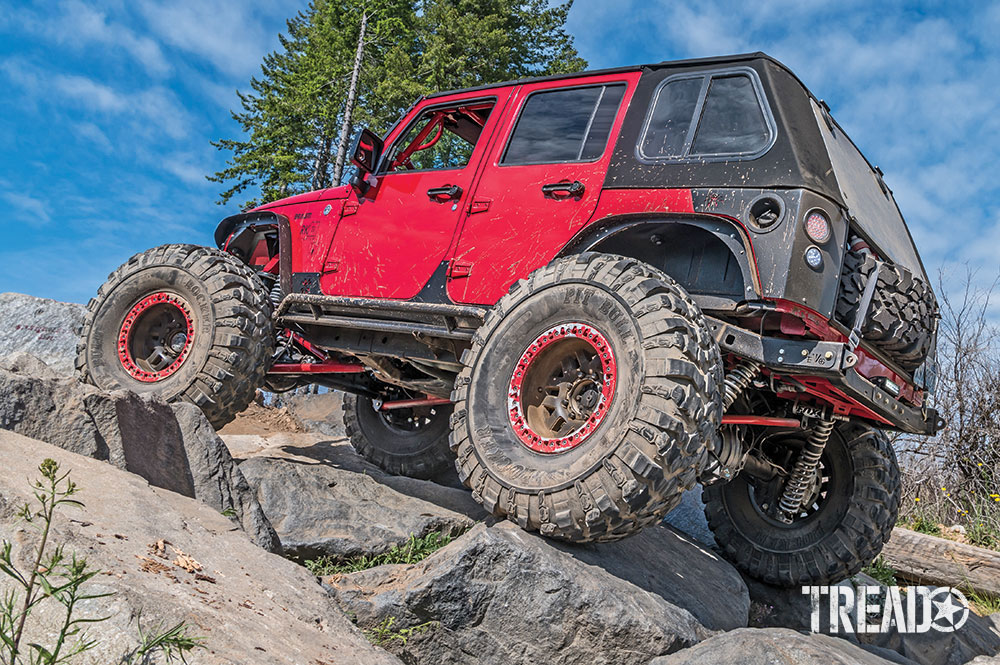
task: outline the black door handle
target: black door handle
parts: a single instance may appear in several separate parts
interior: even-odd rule
[[[563,192],[570,196],[577,196],[582,195],[585,190],[585,186],[581,181],[565,182],[552,183],[543,185],[541,189],[544,194],[549,195],[559,192]]]
[[[427,190],[427,194],[431,200],[442,202],[443,201],[459,199],[463,191],[461,187],[457,185],[446,185],[442,187],[431,188]]]

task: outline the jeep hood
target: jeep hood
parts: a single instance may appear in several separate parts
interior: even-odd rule
[[[301,203],[325,200],[331,200],[344,199],[348,197],[352,190],[350,184],[336,187],[312,191],[298,194],[268,203],[246,212],[272,211],[284,207]]]

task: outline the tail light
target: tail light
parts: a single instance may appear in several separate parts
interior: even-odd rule
[[[807,216],[804,222],[805,230],[808,237],[815,242],[819,244],[823,244],[829,240],[831,236],[831,228],[829,220],[825,214],[818,210],[813,210]]]

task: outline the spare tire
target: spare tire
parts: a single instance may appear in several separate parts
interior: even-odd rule
[[[250,268],[231,255],[212,248],[177,244],[161,246],[133,256],[108,277],[88,306],[76,362],[81,379],[105,390],[125,389],[142,394],[155,394],[169,402],[186,401],[199,406],[214,427],[221,428],[249,405],[269,369],[275,344],[271,303],[260,280]]]
[[[906,268],[885,263],[882,268],[870,308],[861,329],[862,339],[884,353],[904,370],[912,371],[923,363],[932,345],[938,308],[933,292],[923,280],[915,276]],[[845,257],[843,277],[835,315],[843,325],[853,328],[858,309],[869,278],[876,266],[876,258],[869,252],[849,251]]]

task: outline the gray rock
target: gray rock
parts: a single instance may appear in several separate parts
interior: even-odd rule
[[[360,457],[343,436],[331,439],[317,433],[279,434],[265,435],[220,435],[236,458],[267,457],[285,459],[308,463],[318,463],[329,467],[366,475],[401,493],[464,515],[475,521],[488,520],[489,516],[478,503],[473,500],[469,491],[460,485],[456,487],[435,482],[388,474]]]
[[[257,544],[270,551],[280,551],[279,541],[227,448],[211,427],[198,408],[188,404],[169,405],[155,397],[122,391],[105,392],[70,378],[49,374],[38,377],[12,371],[41,373],[32,361],[19,357],[0,366],[0,428],[51,443],[72,452],[108,462],[117,467],[139,475],[155,486],[201,500],[220,511],[232,512],[235,520]]]
[[[285,458],[253,457],[241,463],[240,470],[255,490],[257,498],[270,522],[276,528],[286,553],[304,558],[326,555],[339,559],[381,553],[404,543],[413,535],[421,537],[433,532],[454,536],[473,526],[473,520],[462,514],[395,490],[381,482],[379,478],[325,464],[309,463]]]
[[[1000,656],[978,656],[969,662],[968,665],[1000,665]]]
[[[586,663],[590,664],[643,665],[656,656],[685,648],[711,635],[689,612],[598,567],[588,565],[537,536],[525,532],[507,521],[491,527],[481,525],[414,566],[386,566],[328,579],[332,592],[344,610],[356,617],[360,626],[373,627],[392,620],[394,627],[405,629],[420,626],[430,629],[424,634],[393,647],[407,663],[476,663],[490,665]]]
[[[761,629],[743,628],[713,637],[695,646],[673,654],[654,659],[648,665],[888,665],[892,663],[907,665],[913,663],[895,654],[867,649],[838,638],[819,634],[805,635],[790,629],[774,628]]]
[[[716,548],[716,542],[707,522],[704,511],[704,505],[702,501],[702,485],[695,485],[692,489],[683,493],[681,501],[665,518],[665,522],[688,534],[696,540],[712,548]]]
[[[991,620],[970,613],[965,625],[956,632],[944,632],[933,630],[923,633],[902,633],[894,629],[886,633],[856,633],[852,631],[857,624],[856,608],[848,610],[852,625],[848,630],[843,625],[835,636],[868,648],[876,648],[895,653],[921,665],[960,665],[979,655],[995,655],[1000,652],[1000,637],[992,629]],[[781,589],[746,579],[751,599],[751,625],[759,627],[784,627],[796,630],[809,630],[811,621],[811,600],[799,588]],[[849,580],[842,581],[840,585],[855,588],[862,586],[884,586],[866,574],[860,574]],[[828,596],[821,596],[821,630],[828,633]]]
[[[688,610],[706,627],[715,630],[729,630],[747,626],[750,601],[747,588],[738,571],[718,555],[688,536],[668,526],[658,526],[645,529],[637,535],[617,542],[579,547],[564,547],[565,551],[582,561],[602,568],[614,576],[657,595],[677,606]]]
[[[6,322],[0,330],[0,358],[19,352],[27,352],[42,358],[56,373],[71,376],[75,371],[75,356],[86,310],[83,305],[62,302],[15,293],[0,293],[0,320]]]
[[[750,618],[750,627],[759,628],[781,627],[796,630],[809,630],[812,612],[810,597],[802,592],[801,588],[785,588],[772,586],[746,576],[744,580],[747,586],[751,601]]]
[[[343,665],[401,665],[392,655],[369,644],[306,569],[254,546],[216,511],[202,503],[152,486],[137,476],[41,442],[0,431],[0,524],[0,540],[12,541],[15,560],[25,566],[38,533],[17,520],[3,505],[16,506],[32,499],[28,480],[38,478],[37,467],[44,458],[54,458],[81,489],[76,497],[86,505],[82,508],[63,507],[58,513],[50,543],[64,545],[66,555],[84,555],[92,568],[104,571],[83,587],[87,593],[114,593],[112,597],[86,601],[80,608],[80,618],[111,617],[107,621],[85,625],[89,638],[97,641],[95,650],[74,661],[84,665],[119,663],[121,656],[138,645],[137,617],[146,629],[186,622],[192,635],[204,638],[206,648],[195,651],[186,662],[199,665],[246,664],[302,665],[324,663]],[[58,602],[44,601],[28,624],[28,641],[47,642],[60,615]],[[188,572],[176,563],[179,551],[189,556],[203,568],[199,573]],[[11,587],[8,577],[0,575],[0,596]],[[156,544],[162,540],[164,556],[159,556]]]
[[[330,391],[320,394],[294,395],[290,397],[282,396],[281,403],[288,408],[293,417],[306,431],[320,433],[326,436],[339,437],[344,435],[343,414],[343,393],[336,391]]]
[[[933,630],[923,633],[902,633],[896,632],[859,635],[861,643],[895,651],[921,665],[963,665],[978,656],[994,657],[1000,654],[1000,636],[993,629],[992,622],[987,618],[980,617],[970,612],[967,622],[958,630],[953,632],[944,632]]]

